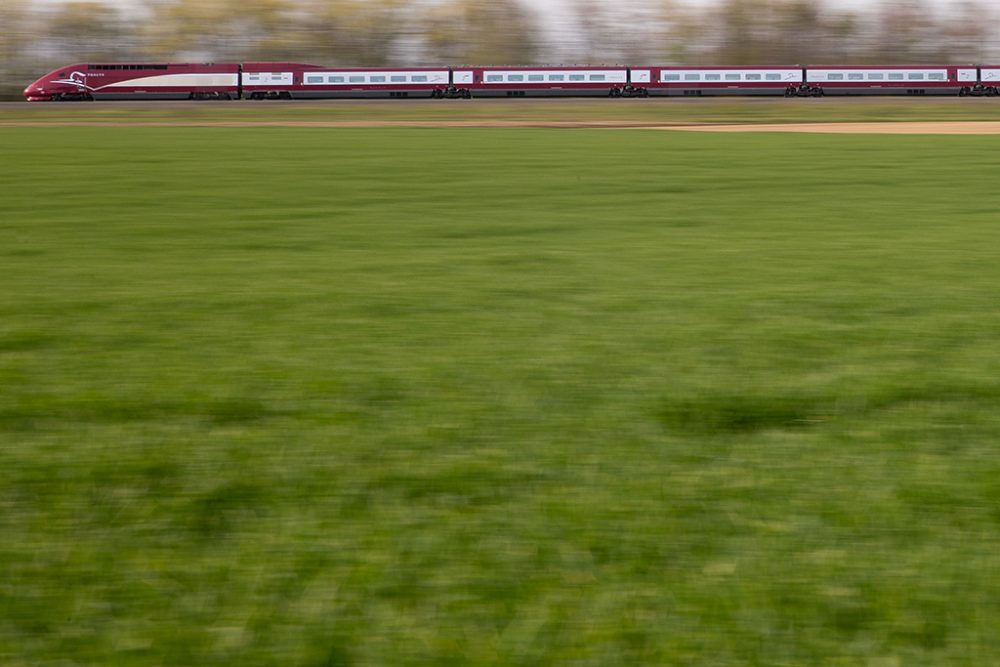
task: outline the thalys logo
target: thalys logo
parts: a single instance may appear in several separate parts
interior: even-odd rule
[[[87,74],[78,71],[74,71],[66,78],[56,80],[54,83],[60,84],[73,85],[81,89],[93,90],[93,88],[87,85]]]

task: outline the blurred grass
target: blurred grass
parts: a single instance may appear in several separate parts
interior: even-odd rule
[[[0,168],[0,663],[163,665],[683,664],[990,665],[1000,656],[1000,520],[998,260],[997,137],[879,137],[518,130],[388,130],[49,128],[0,130],[9,159]]]
[[[58,124],[70,122],[130,124],[152,123],[217,124],[240,122],[270,122],[274,123],[375,121],[388,123],[427,122],[499,122],[568,123],[613,122],[644,124],[697,124],[811,122],[960,121],[1000,121],[1000,102],[992,98],[954,98],[835,98],[813,99],[754,98],[678,99],[674,98],[574,100],[560,99],[490,100],[443,100],[268,102],[185,102],[165,103],[125,102],[7,104],[0,107],[0,124],[25,122]]]

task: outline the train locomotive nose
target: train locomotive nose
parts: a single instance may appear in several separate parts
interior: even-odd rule
[[[23,93],[27,101],[33,101],[47,99],[48,97],[45,88],[39,85],[33,84],[24,89]]]

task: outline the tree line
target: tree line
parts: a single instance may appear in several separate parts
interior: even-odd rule
[[[725,0],[705,6],[681,0],[641,0],[621,6],[607,0],[571,0],[565,13],[543,16],[527,2],[507,0],[150,0],[126,10],[119,3],[91,0],[39,5],[28,0],[2,0],[0,7],[0,94],[15,96],[26,83],[47,70],[69,62],[118,61],[207,62],[289,60],[331,65],[390,66],[457,64],[745,64],[982,62],[997,53],[998,36],[988,0],[965,0],[945,14],[926,0],[886,0],[863,10],[845,10],[823,0]]]

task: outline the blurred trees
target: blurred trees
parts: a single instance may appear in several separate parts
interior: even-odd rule
[[[948,42],[952,57],[962,62],[985,62],[990,56],[991,39],[995,41],[997,32],[995,26],[1000,15],[990,9],[990,4],[980,0],[964,0],[953,9],[945,26],[942,37]]]
[[[307,61],[334,65],[384,66],[406,61],[406,46],[412,41],[415,30],[409,4],[403,0],[383,0],[376,2],[361,0],[306,0],[301,4],[304,24],[300,43],[308,49]]]
[[[523,5],[514,0],[447,0],[426,9],[422,22],[424,57],[427,62],[467,64],[475,63],[518,64],[536,63],[540,54],[540,27]]]
[[[861,57],[862,50],[855,44],[860,28],[853,14],[846,12],[832,12],[819,0],[726,0],[708,11],[698,19],[706,32],[705,42],[711,48],[706,55],[719,64],[759,63],[763,65],[776,64],[799,64],[811,62],[850,62]],[[844,48],[846,44],[853,44],[850,48]]]
[[[46,48],[64,60],[113,60],[117,58],[128,58],[135,45],[129,43],[133,36],[123,17],[115,7],[96,1],[83,1],[57,5],[45,19]]]
[[[48,69],[70,61],[105,60],[216,61],[291,60],[333,65],[379,66],[433,64],[627,63],[632,64],[746,64],[978,62],[1000,55],[992,0],[962,0],[946,13],[931,0],[883,0],[864,10],[840,10],[833,0],[719,0],[710,4],[688,0],[566,0],[566,10],[555,14],[533,10],[530,0],[138,0],[130,4],[105,0],[55,0],[41,4],[23,0],[0,0],[0,93],[11,94]]]
[[[684,20],[690,14],[678,0],[663,0],[619,6],[598,0],[575,0],[571,6],[574,23],[576,47],[572,53],[574,61],[582,62],[639,64],[659,61],[665,57],[669,44],[680,44],[684,34],[694,37],[694,26]],[[692,30],[684,33],[679,28]]]
[[[873,60],[883,60],[889,56],[901,62],[920,62],[937,60],[948,53],[948,47],[940,34],[941,26],[937,25],[927,3],[922,0],[898,0],[881,5],[877,11],[878,20],[873,49],[870,54]]]
[[[5,90],[18,87],[23,88],[20,79],[24,73],[26,56],[26,46],[31,34],[27,24],[28,15],[26,2],[19,0],[3,0],[0,4],[0,95]]]
[[[145,24],[144,35],[148,53],[162,60],[185,60],[208,61],[280,59],[293,55],[300,42],[296,29],[296,13],[300,8],[291,0],[170,0],[153,5],[151,20]]]
[[[713,63],[738,64],[870,63],[903,64],[946,62],[970,62],[985,59],[997,45],[997,32],[988,28],[992,21],[991,11],[985,2],[968,0],[956,10],[947,12],[928,0],[888,0],[873,3],[870,9],[863,11],[831,9],[831,4],[820,0],[725,0],[700,12],[697,22],[705,32],[704,43],[708,48],[701,54]]]
[[[17,55],[22,43],[28,36],[25,30],[24,22],[27,15],[26,3],[21,0],[5,0],[0,5],[0,65],[8,65]]]

